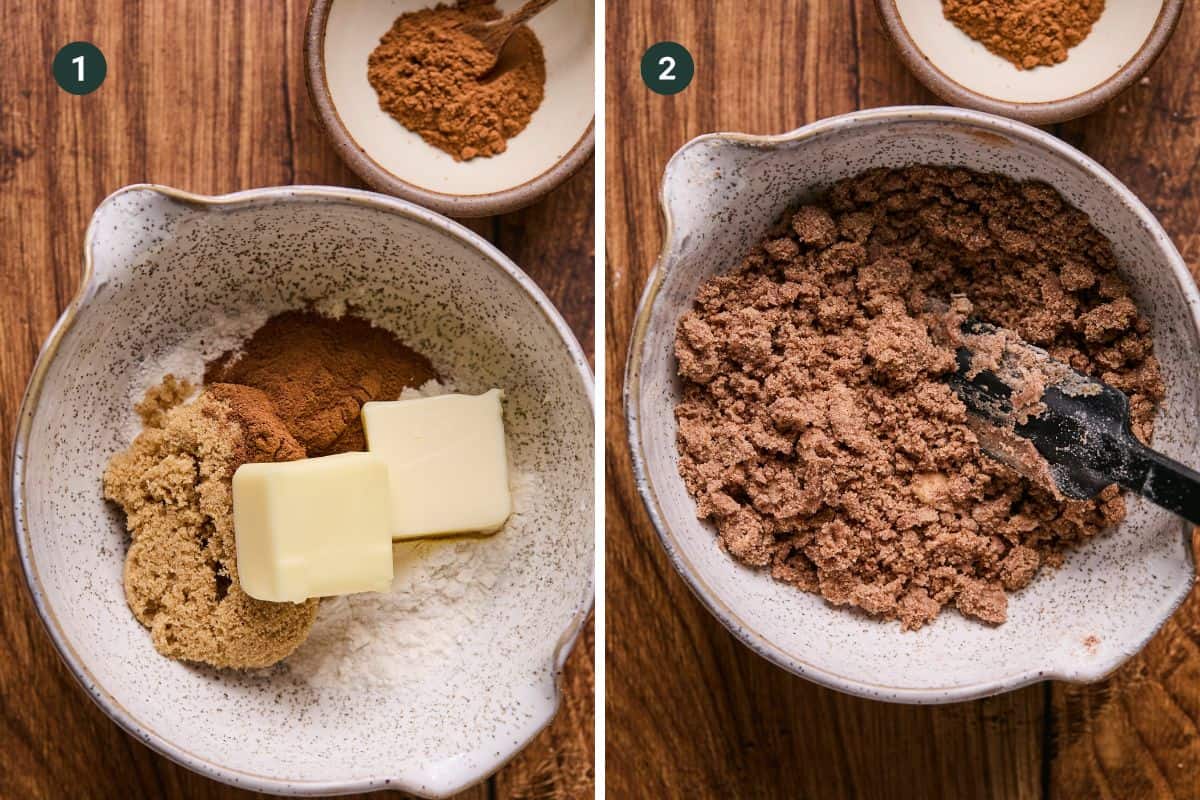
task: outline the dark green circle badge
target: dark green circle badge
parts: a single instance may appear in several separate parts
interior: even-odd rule
[[[693,79],[695,67],[691,53],[683,46],[674,42],[667,41],[654,44],[644,54],[641,61],[641,75],[647,87],[658,94],[673,95],[685,89]]]
[[[95,91],[103,82],[107,73],[106,61],[100,49],[88,42],[79,41],[68,44],[59,50],[53,61],[53,74],[56,81],[63,90],[76,95],[84,95]]]

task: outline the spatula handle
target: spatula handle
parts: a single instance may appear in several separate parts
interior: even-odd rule
[[[1200,473],[1193,470],[1145,446],[1130,436],[1128,472],[1119,482],[1124,487],[1139,494],[1157,505],[1174,512],[1196,525],[1200,525]]]

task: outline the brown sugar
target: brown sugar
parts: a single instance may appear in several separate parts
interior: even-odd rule
[[[190,396],[195,389],[188,380],[177,380],[174,375],[168,374],[163,379],[161,383],[148,389],[140,402],[135,405],[135,410],[146,427],[163,427],[166,412],[180,404]]]
[[[1013,331],[1083,373],[1098,377],[1130,394],[1133,431],[1147,441],[1163,387],[1145,319],[1140,317],[1121,278],[1108,240],[1050,187],[955,168],[919,167],[873,171],[835,184],[823,198],[781,221],[735,270],[706,281],[678,325],[675,350],[685,389],[676,409],[680,472],[702,518],[714,522],[720,543],[735,558],[838,605],[850,605],[915,630],[950,603],[970,617],[997,624],[1007,619],[1007,593],[1026,586],[1042,567],[1060,564],[1064,551],[1123,519],[1124,501],[1115,485],[1088,503],[1060,498],[983,453],[963,405],[944,381],[955,365],[945,334],[947,306]]]
[[[294,311],[273,316],[235,353],[228,353],[207,366],[204,383],[234,383],[258,388],[267,394],[279,418],[311,457],[367,449],[360,416],[362,404],[371,400],[397,398],[405,387],[417,387],[438,376],[427,359],[406,346],[387,331],[357,317],[330,318],[312,312]]]
[[[490,69],[495,58],[477,39],[461,30],[463,23],[499,19],[502,15],[492,2],[461,2],[455,6],[444,5],[408,13],[398,17],[368,59],[368,79],[378,95],[381,108],[432,145],[461,161],[505,152],[508,141],[524,129],[543,100],[547,67],[541,45],[530,28],[522,26],[513,33],[494,71]]]
[[[943,15],[972,38],[980,42],[991,52],[1009,61],[1021,70],[1056,64],[1066,60],[1070,49],[1086,38],[1105,8],[1105,0],[943,0]]]
[[[238,351],[225,354],[207,367],[204,389],[195,401],[184,404],[193,387],[169,374],[135,406],[146,427],[131,445],[111,459],[104,475],[104,495],[124,508],[131,543],[126,558],[124,581],[127,601],[136,618],[150,630],[154,646],[164,656],[221,667],[252,668],[268,666],[288,656],[307,636],[319,607],[316,598],[300,604],[260,602],[243,593],[238,582],[231,476],[242,463],[287,461],[366,448],[359,414],[364,401],[397,398],[405,387],[417,387],[437,377],[428,360],[404,345],[392,334],[352,315],[334,319],[307,312],[289,312],[270,318]]]
[[[205,391],[195,402],[160,411],[128,449],[112,457],[104,476],[104,495],[123,507],[132,541],[126,555],[124,582],[127,601],[136,618],[150,630],[154,647],[165,656],[219,667],[252,668],[269,666],[290,654],[307,636],[316,616],[317,599],[300,604],[262,602],[246,595],[238,584],[230,483],[233,472],[245,461],[302,459],[304,451],[271,414],[269,400],[257,390],[234,386],[217,386]],[[171,387],[182,385],[169,376],[148,397],[178,396]],[[277,437],[277,444],[269,454],[258,444],[270,437]]]

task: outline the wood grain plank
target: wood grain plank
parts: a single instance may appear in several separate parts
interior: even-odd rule
[[[595,185],[593,160],[589,160],[580,171],[569,179],[550,196],[524,210],[496,218],[495,243],[535,280],[564,316],[590,360],[593,356],[595,333],[594,327],[594,215],[593,210]],[[585,266],[593,273],[585,275]]]
[[[867,106],[928,101],[929,97],[898,60],[867,2],[765,2],[749,7],[727,0],[685,1],[627,3],[608,28],[606,225],[607,261],[606,347],[608,355],[607,464],[607,785],[613,796],[647,796],[1029,798],[1041,796],[1044,691],[1036,688],[977,702],[934,708],[895,706],[857,699],[821,688],[779,670],[737,643],[688,591],[663,554],[633,486],[620,398],[627,342],[639,294],[656,256],[662,233],[656,198],[662,169],[670,155],[689,138],[714,130],[779,133],[823,117]],[[652,43],[667,39],[683,43],[698,63],[694,85],[672,98],[653,95],[641,84],[637,71],[641,53]]]
[[[22,392],[42,341],[78,286],[82,235],[93,209],[109,192],[125,184],[150,180],[205,194],[293,182],[361,186],[326,141],[308,103],[300,55],[306,0],[270,3],[235,0],[158,3],[118,0],[24,3],[0,1],[0,18],[9,48],[7,67],[0,79],[0,295],[0,472],[9,475],[13,429]],[[84,696],[56,655],[24,589],[10,519],[11,491],[6,480],[0,494],[0,579],[7,588],[0,603],[0,797],[90,797],[237,798],[257,796],[207,780],[173,764],[126,735]],[[560,306],[590,356],[592,336],[592,169],[589,164],[566,186],[525,212],[473,225],[524,264]],[[462,795],[465,799],[578,797],[590,794],[592,772],[590,746],[580,756],[578,742],[592,735],[592,637],[589,629],[566,666],[564,711],[552,726],[494,779]],[[100,45],[110,65],[106,84],[92,96],[72,97],[53,84],[48,66],[59,46],[81,38]]]

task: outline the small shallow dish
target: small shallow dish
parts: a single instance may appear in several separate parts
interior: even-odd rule
[[[594,13],[592,0],[559,0],[528,23],[544,48],[547,75],[544,100],[525,129],[509,141],[505,153],[458,163],[448,154],[428,144],[379,108],[378,96],[366,77],[368,57],[399,15],[437,5],[429,0],[313,0],[309,10],[305,36],[305,64],[310,97],[322,124],[342,158],[368,185],[454,217],[480,217],[505,213],[529,205],[561,183],[587,161],[594,149]],[[498,0],[497,7],[506,14],[518,8],[523,0]]]
[[[1056,123],[1087,114],[1115,97],[1149,69],[1169,40],[1177,24],[1184,4],[1183,0],[1110,0],[1088,36],[1068,52],[1068,59],[1058,64],[1023,71],[991,52],[944,17],[940,0],[875,0],[886,29],[906,64],[929,89],[949,103],[1003,115],[1037,125]]]
[[[61,655],[90,696],[129,733],[187,768],[251,790],[298,795],[327,795],[392,788],[427,797],[447,797],[498,769],[552,719],[559,701],[558,674],[591,606],[594,540],[592,376],[579,346],[549,301],[524,273],[492,246],[458,224],[406,202],[366,192],[325,187],[285,187],[207,198],[158,186],[132,186],[111,195],[96,210],[85,239],[83,287],[54,328],[38,359],[20,412],[13,471],[14,514],[20,558],[39,613]],[[508,443],[515,468],[537,486],[535,497],[501,533],[476,543],[510,553],[475,619],[450,604],[417,606],[414,614],[439,614],[436,624],[454,642],[395,687],[352,684],[318,689],[282,667],[244,673],[193,667],[159,656],[125,604],[121,575],[127,538],[120,514],[100,498],[104,464],[138,430],[130,403],[147,379],[156,380],[183,342],[222,335],[228,320],[300,306],[311,300],[346,308],[394,331],[466,392],[504,387]]]
[[[798,675],[839,690],[876,699],[914,703],[942,703],[990,695],[1046,679],[1092,681],[1103,677],[1139,650],[1184,599],[1194,582],[1189,526],[1169,513],[1131,497],[1126,521],[1071,553],[1061,569],[1043,571],[1030,586],[1010,597],[1008,622],[995,628],[969,620],[950,609],[916,633],[837,607],[739,563],[719,548],[713,527],[696,519],[695,506],[678,473],[673,410],[681,391],[673,351],[676,323],[703,281],[736,265],[786,208],[839,180],[873,168],[932,163],[1045,181],[1086,214],[1112,242],[1123,273],[1133,284],[1136,300],[1151,322],[1168,394],[1156,424],[1154,446],[1185,463],[1200,463],[1200,360],[1200,296],[1184,262],[1157,221],[1132,193],[1096,162],[1054,137],[1021,123],[977,112],[939,107],[902,107],[870,110],[827,119],[778,137],[717,133],[693,140],[674,154],[665,171],[661,199],[667,227],[661,254],[641,300],[630,347],[624,398],[636,481],[651,518],[674,565],[713,614],[754,651]]]

